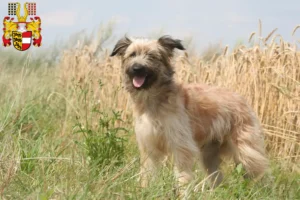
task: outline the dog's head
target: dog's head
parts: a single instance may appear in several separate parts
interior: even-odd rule
[[[130,39],[126,37],[119,40],[115,46],[110,56],[120,55],[122,59],[122,66],[125,76],[125,81],[126,89],[130,91],[143,90],[149,89],[150,87],[156,88],[166,84],[170,84],[173,79],[174,70],[170,63],[170,59],[172,58],[174,49],[176,48],[181,50],[185,50],[180,40],[174,39],[169,36],[163,36],[157,40],[137,39]]]

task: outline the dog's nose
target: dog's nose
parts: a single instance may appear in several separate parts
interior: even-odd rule
[[[140,74],[141,73],[145,73],[146,71],[146,67],[142,65],[138,64],[134,64],[132,67],[133,72],[136,73]]]

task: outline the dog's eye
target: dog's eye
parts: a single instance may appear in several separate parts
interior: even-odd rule
[[[129,56],[130,57],[135,57],[136,56],[136,52],[132,52]]]

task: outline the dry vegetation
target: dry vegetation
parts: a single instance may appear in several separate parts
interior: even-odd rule
[[[291,44],[283,40],[280,35],[273,35],[276,30],[275,28],[266,38],[259,37],[256,42],[249,47],[242,45],[235,48],[232,52],[228,52],[228,47],[224,47],[222,54],[210,52],[210,56],[205,56],[205,60],[200,56],[192,55],[190,56],[186,53],[177,56],[174,62],[176,69],[176,74],[178,81],[182,82],[197,83],[203,82],[212,85],[216,85],[227,88],[240,93],[247,98],[260,118],[265,129],[267,140],[268,149],[271,154],[289,161],[299,161],[300,153],[299,144],[300,146],[300,53],[297,49],[297,44]],[[123,120],[127,116],[131,116],[130,102],[128,96],[124,90],[120,90],[116,96],[112,95],[118,88],[122,87],[121,80],[122,75],[119,60],[110,58],[109,52],[105,52],[101,59],[96,59],[92,56],[95,52],[94,46],[86,46],[82,49],[70,50],[65,53],[58,68],[60,77],[64,83],[69,83],[71,79],[75,77],[80,84],[89,83],[89,86],[103,103],[104,107],[109,106],[124,111]],[[110,86],[100,90],[97,83],[89,80],[99,80]],[[249,42],[253,39],[255,32],[253,32],[250,37]],[[275,41],[279,38],[278,42]]]
[[[40,58],[35,60],[28,55],[22,59],[23,64],[12,62],[14,57],[9,57],[5,51],[0,51],[0,152],[0,193],[3,199],[13,199],[24,197],[31,199],[36,198],[84,198],[95,199],[104,198],[109,194],[111,198],[157,198],[166,191],[158,189],[155,195],[149,191],[143,192],[134,181],[138,172],[137,152],[134,146],[134,134],[130,134],[130,138],[126,145],[125,158],[125,166],[115,172],[98,177],[90,174],[90,170],[88,166],[89,160],[77,143],[84,139],[84,135],[72,134],[77,125],[85,127],[89,130],[98,130],[103,121],[99,122],[99,114],[91,111],[96,108],[102,112],[121,111],[121,120],[114,120],[112,126],[117,127],[124,127],[132,133],[132,116],[129,97],[122,87],[120,61],[116,58],[109,58],[109,51],[101,48],[103,43],[110,38],[111,28],[99,31],[98,35],[92,35],[90,41],[79,38],[75,49],[67,48],[62,52],[54,54],[60,56],[56,64],[52,59]],[[228,47],[204,56],[179,52],[174,61],[178,81],[187,82],[202,82],[227,88],[240,93],[248,100],[261,120],[266,134],[266,143],[269,155],[277,167],[272,168],[283,168],[290,173],[300,174],[300,53],[297,49],[297,44],[291,44],[283,40],[280,35],[275,35],[275,30],[265,37],[261,37],[260,31],[251,34],[249,41],[250,45],[241,45],[230,51]],[[292,194],[282,192],[276,197],[296,198],[300,191],[297,190]],[[256,198],[259,192],[250,190],[243,198],[249,197]],[[210,191],[209,196],[201,197],[222,198],[223,193],[213,195]],[[119,186],[131,180],[126,191],[126,186]],[[295,182],[288,182],[292,185],[300,182],[298,178]],[[236,181],[236,189],[242,184]],[[270,186],[275,192],[277,186]],[[299,26],[292,32],[295,34]],[[81,132],[85,132],[84,128],[80,128]],[[123,133],[126,138],[129,134]],[[36,66],[33,62],[41,64]],[[88,145],[86,141],[81,144]],[[31,186],[26,185],[27,181]]]

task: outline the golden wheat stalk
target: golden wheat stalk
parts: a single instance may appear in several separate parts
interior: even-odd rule
[[[227,45],[224,49],[223,54],[223,56],[225,56],[227,52],[228,48],[228,47]]]
[[[266,43],[269,39],[278,29],[279,28],[276,28],[272,30],[265,39],[264,42]]]
[[[259,20],[259,23],[258,32],[260,38],[262,35],[262,23],[260,18]]]
[[[250,43],[253,37],[256,33],[257,32],[252,32],[250,35],[249,40],[248,38],[248,43]]]
[[[292,35],[293,37],[298,28],[300,28],[300,25],[297,25],[293,30]]]

